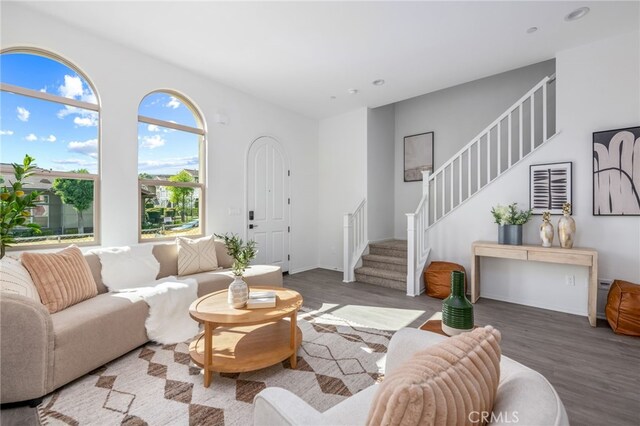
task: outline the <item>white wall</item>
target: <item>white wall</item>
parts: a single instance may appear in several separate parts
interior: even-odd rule
[[[395,109],[394,104],[369,110],[367,120],[367,192],[368,214],[368,236],[370,241],[377,241],[394,238],[394,199],[395,195],[394,174],[394,145],[395,123]]]
[[[343,214],[353,211],[367,194],[367,108],[361,108],[354,111],[319,121],[318,153],[318,190],[317,194],[318,218],[316,229],[318,245],[318,267],[339,270],[343,269]]]
[[[434,131],[434,171],[438,168],[496,119],[510,106],[546,76],[555,73],[555,60],[550,60],[535,64],[412,98],[395,104],[396,117],[395,130],[395,237],[401,239],[406,239],[407,222],[405,214],[414,212],[422,196],[422,182],[404,182],[404,136]],[[554,124],[550,121],[549,125],[551,129]]]
[[[522,206],[528,206],[529,165],[548,162],[573,161],[573,206],[577,229],[576,246],[591,247],[599,251],[599,278],[618,278],[640,283],[640,217],[592,217],[592,132],[602,130],[636,126],[640,124],[640,34],[636,32],[559,52],[556,57],[557,87],[557,117],[560,134],[475,196],[462,208],[455,211],[428,232],[428,236],[432,249],[432,260],[447,260],[463,264],[469,272],[471,243],[476,240],[497,241],[497,229],[489,212],[492,205],[518,202]],[[587,269],[582,267],[495,259],[483,259],[481,296],[583,315],[587,313]],[[542,220],[537,215],[524,228],[524,243],[539,244],[538,228]],[[565,275],[574,275],[576,284],[572,287],[565,284]],[[559,217],[554,215],[552,222],[556,226]],[[558,246],[557,231],[554,245]]]
[[[288,152],[291,163],[292,232],[290,268],[292,272],[317,266],[317,248],[315,243],[318,199],[316,195],[318,168],[316,157],[318,125],[316,121],[288,111],[121,45],[88,34],[11,1],[2,5],[1,31],[2,47],[31,46],[49,50],[66,58],[86,73],[95,85],[101,101],[101,210],[102,246],[133,244],[138,241],[137,184],[137,111],[140,100],[151,91],[163,88],[176,90],[191,99],[203,112],[207,125],[207,194],[206,233],[230,231],[244,234],[245,159],[249,144],[261,135],[270,135],[279,140]],[[213,117],[216,112],[224,112],[229,118],[229,125],[214,124]],[[240,215],[230,216],[230,209],[240,210]]]

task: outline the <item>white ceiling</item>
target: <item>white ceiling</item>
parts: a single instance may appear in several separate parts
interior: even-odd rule
[[[57,2],[22,2],[33,8],[73,25],[191,70],[217,81],[310,117],[322,118],[363,106],[376,107],[554,57],[556,52],[595,40],[638,29],[640,25],[640,3],[607,1],[495,2],[192,2],[177,1],[115,2],[109,1]],[[591,12],[578,22],[564,22],[564,16],[580,6],[590,6]],[[376,87],[370,83],[379,77],[387,80],[384,86]],[[360,89],[359,95],[347,95],[348,88]],[[526,29],[533,25],[540,29],[528,35]]]

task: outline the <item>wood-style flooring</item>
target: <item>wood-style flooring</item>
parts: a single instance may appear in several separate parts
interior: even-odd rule
[[[599,320],[597,329],[590,327],[586,317],[577,316],[481,298],[475,306],[475,319],[477,324],[490,324],[501,330],[503,353],[515,360],[542,373],[553,385],[562,399],[572,425],[640,425],[640,338],[615,335],[605,321]],[[410,298],[399,291],[360,283],[341,283],[342,274],[334,271],[316,269],[285,277],[285,286],[299,291],[304,296],[304,306],[311,309],[321,309],[363,325],[388,330],[396,330],[403,327],[417,327],[441,309],[441,301],[424,296]],[[38,425],[35,409],[23,407],[4,409],[0,413],[0,423],[4,425]]]

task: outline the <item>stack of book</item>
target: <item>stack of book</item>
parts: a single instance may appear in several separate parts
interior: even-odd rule
[[[247,308],[249,309],[272,308],[276,306],[276,295],[275,291],[250,291],[249,297],[247,303]]]

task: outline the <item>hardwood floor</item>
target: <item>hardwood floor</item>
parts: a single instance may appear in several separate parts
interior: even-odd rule
[[[597,328],[589,327],[588,318],[481,298],[475,306],[476,324],[490,324],[502,331],[502,353],[540,372],[554,385],[566,408],[571,425],[640,425],[638,410],[640,403],[640,338],[615,335],[604,321],[599,320]],[[304,296],[304,306],[311,309],[320,309],[367,326],[388,330],[396,330],[405,326],[417,327],[441,308],[441,301],[424,296],[412,298],[399,291],[360,283],[342,284],[342,273],[326,270],[316,269],[285,277],[285,286],[299,291]],[[1,425],[38,425],[35,409],[22,407],[1,410],[0,421]]]

